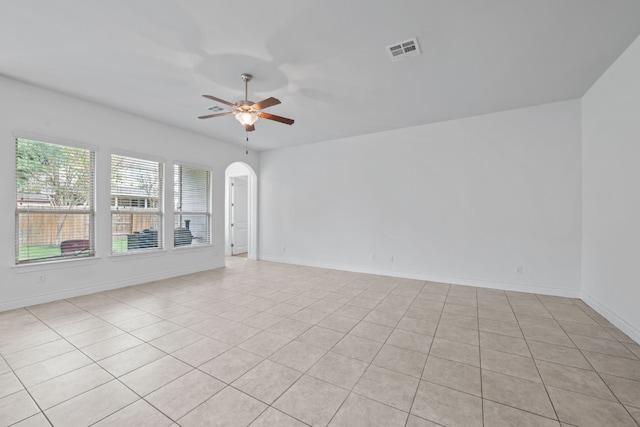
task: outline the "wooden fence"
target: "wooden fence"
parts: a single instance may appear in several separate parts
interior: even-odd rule
[[[112,214],[112,236],[121,236],[131,234],[147,229],[157,229],[158,225],[157,221],[158,217],[154,215],[128,214],[126,213],[120,213],[116,214]]]
[[[90,221],[90,215],[85,213],[55,214],[39,213],[20,213],[18,235],[20,247],[29,246],[59,246],[61,241],[80,239],[89,239]],[[119,213],[112,216],[112,230],[113,236],[125,236],[149,228],[157,228],[157,216],[136,214]],[[62,226],[58,235],[58,224],[59,220]]]

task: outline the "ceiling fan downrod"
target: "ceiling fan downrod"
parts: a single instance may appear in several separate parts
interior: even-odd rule
[[[252,75],[247,73],[240,74],[242,79],[245,83],[245,101],[248,105],[248,83],[252,78],[253,77]]]

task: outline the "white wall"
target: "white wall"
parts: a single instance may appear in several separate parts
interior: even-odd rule
[[[583,299],[637,341],[640,342],[640,277],[637,269],[640,240],[640,40],[638,38],[584,96],[582,102],[583,144],[583,229],[582,260]]]
[[[417,127],[260,153],[260,259],[492,287],[578,297],[580,285],[581,206],[580,101],[574,100]],[[523,266],[522,275],[516,272],[516,266]]]
[[[258,169],[257,154],[244,155],[244,149],[198,135],[8,79],[0,77],[0,138],[3,142],[0,147],[0,200],[4,200],[0,208],[0,310],[32,304],[206,269],[224,266],[224,196],[225,168],[234,161],[241,160]],[[14,266],[15,149],[14,131],[58,141],[76,141],[97,147],[97,259],[32,266]],[[134,255],[126,257],[110,257],[109,172],[110,150],[121,150],[160,157],[169,165],[176,160],[213,169],[213,246],[204,248],[168,248],[155,256]],[[164,235],[172,235],[172,185],[165,185],[165,211],[168,215]],[[172,179],[173,171],[169,166],[164,176]],[[44,274],[45,283],[38,283],[38,278]]]

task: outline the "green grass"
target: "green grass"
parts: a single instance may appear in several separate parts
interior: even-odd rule
[[[127,237],[125,236],[121,237],[113,238],[112,243],[112,252],[123,252],[127,251]]]
[[[59,246],[41,245],[43,246],[24,246],[19,248],[19,260],[24,261],[44,259],[53,258],[62,256],[61,251]],[[127,244],[127,236],[122,237],[117,237],[112,240],[112,252],[116,253],[128,251]]]
[[[59,246],[25,246],[19,248],[19,260],[23,261],[30,260],[50,258],[57,257],[61,256],[61,251]]]

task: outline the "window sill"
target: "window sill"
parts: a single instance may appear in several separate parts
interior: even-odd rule
[[[139,259],[144,258],[165,256],[167,252],[166,249],[152,249],[148,250],[137,250],[133,252],[112,253],[109,257],[110,260],[115,261],[123,261],[133,259]]]
[[[177,253],[185,253],[201,251],[207,251],[214,250],[215,248],[214,244],[200,244],[198,245],[185,245],[174,247],[173,250]]]
[[[100,258],[94,256],[92,257],[73,257],[48,261],[37,262],[12,265],[12,270],[17,273],[25,273],[39,271],[62,268],[67,268],[78,265],[88,265],[97,263]]]

